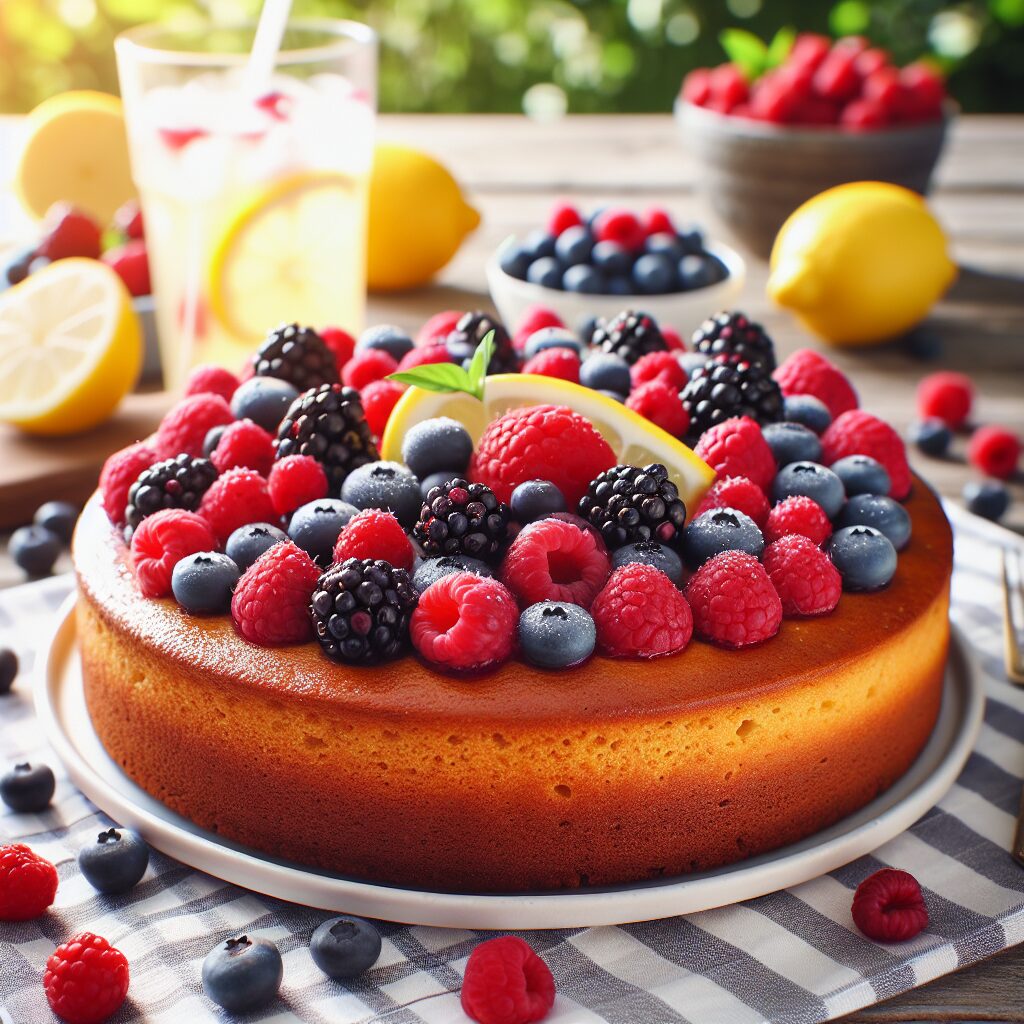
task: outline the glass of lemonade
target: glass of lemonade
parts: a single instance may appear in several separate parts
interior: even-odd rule
[[[142,26],[122,34],[115,43],[134,176],[142,205],[166,387],[178,390],[192,365],[214,361],[236,371],[270,329],[287,320],[315,327],[331,325],[358,332],[364,315],[367,193],[375,121],[376,37],[368,27],[349,21],[322,19],[290,21],[271,73],[257,74],[248,62],[256,25],[181,30],[159,26]]]

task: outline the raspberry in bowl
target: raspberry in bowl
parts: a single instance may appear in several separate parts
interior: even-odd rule
[[[798,35],[781,63],[733,62],[689,72],[674,106],[678,128],[697,165],[696,180],[719,217],[737,238],[758,255],[767,256],[776,233],[790,213],[811,197],[840,183],[865,180],[891,182],[926,194],[955,108],[938,73],[921,60],[898,69],[887,52],[854,35],[834,41],[810,33]]]

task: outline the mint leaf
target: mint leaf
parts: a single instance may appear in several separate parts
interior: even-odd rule
[[[460,366],[450,363],[439,363],[419,366],[407,371],[396,372],[389,375],[386,379],[440,393],[453,392],[463,392],[475,394],[469,374]]]
[[[751,81],[757,78],[765,69],[768,49],[765,43],[754,34],[744,29],[728,28],[719,33],[719,41],[730,61],[738,66],[746,78]]]
[[[796,30],[791,26],[784,26],[777,31],[768,46],[765,61],[765,71],[782,65],[789,55],[796,38]]]
[[[483,395],[483,387],[494,349],[495,331],[491,330],[483,338],[473,355],[468,372],[474,395],[482,401]]]

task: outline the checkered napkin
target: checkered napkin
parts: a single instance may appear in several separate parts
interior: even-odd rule
[[[978,745],[948,796],[913,827],[869,856],[813,881],[746,903],[662,921],[623,926],[521,933],[551,967],[558,992],[550,1023],[695,1024],[807,1024],[832,1019],[909,989],[1024,940],[1024,871],[1008,856],[1024,771],[1024,692],[1004,682],[1000,654],[998,547],[1012,536],[950,507],[956,538],[953,615],[985,673],[988,701]],[[469,952],[487,934],[382,923],[383,951],[377,965],[361,978],[345,983],[330,981],[316,969],[306,949],[312,932],[327,914],[247,892],[155,853],[145,880],[127,894],[111,898],[95,894],[75,868],[75,852],[110,821],[60,777],[54,808],[42,815],[0,814],[0,842],[21,838],[58,865],[61,882],[55,907],[38,921],[0,924],[0,1019],[6,1024],[41,1024],[52,1020],[39,982],[45,961],[57,943],[84,928],[102,934],[125,953],[131,965],[131,997],[113,1021],[204,1024],[230,1019],[201,995],[201,960],[217,942],[240,931],[273,939],[284,954],[285,978],[279,1001],[250,1021],[330,1024],[463,1022],[458,993]],[[65,576],[0,593],[0,642],[17,648],[25,671],[14,695],[0,699],[0,761],[42,760],[58,767],[32,715],[27,682],[38,645],[72,583]],[[923,885],[931,917],[930,928],[906,944],[887,946],[868,941],[855,930],[849,913],[853,891],[862,879],[886,864],[909,869]]]

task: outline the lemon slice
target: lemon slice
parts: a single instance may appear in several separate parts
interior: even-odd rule
[[[426,419],[447,416],[463,423],[476,445],[487,424],[512,409],[543,404],[567,406],[590,421],[610,445],[621,463],[641,466],[650,463],[663,463],[691,514],[715,478],[716,473],[687,446],[637,413],[593,390],[557,378],[526,374],[503,374],[487,377],[482,402],[465,393],[441,393],[410,387],[392,410],[381,444],[381,458],[401,462],[402,439],[412,426]],[[572,458],[572,452],[566,452],[566,459]]]
[[[335,172],[309,172],[282,179],[239,206],[212,249],[209,270],[210,309],[225,328],[242,341],[258,343],[272,327],[285,320],[317,324],[335,322],[339,292],[352,285],[363,292],[364,224],[357,180]]]
[[[106,419],[137,380],[142,358],[141,332],[129,293],[114,270],[99,261],[75,258],[57,261],[36,272],[20,284],[0,294],[0,419],[35,434],[64,435],[87,429]]]

